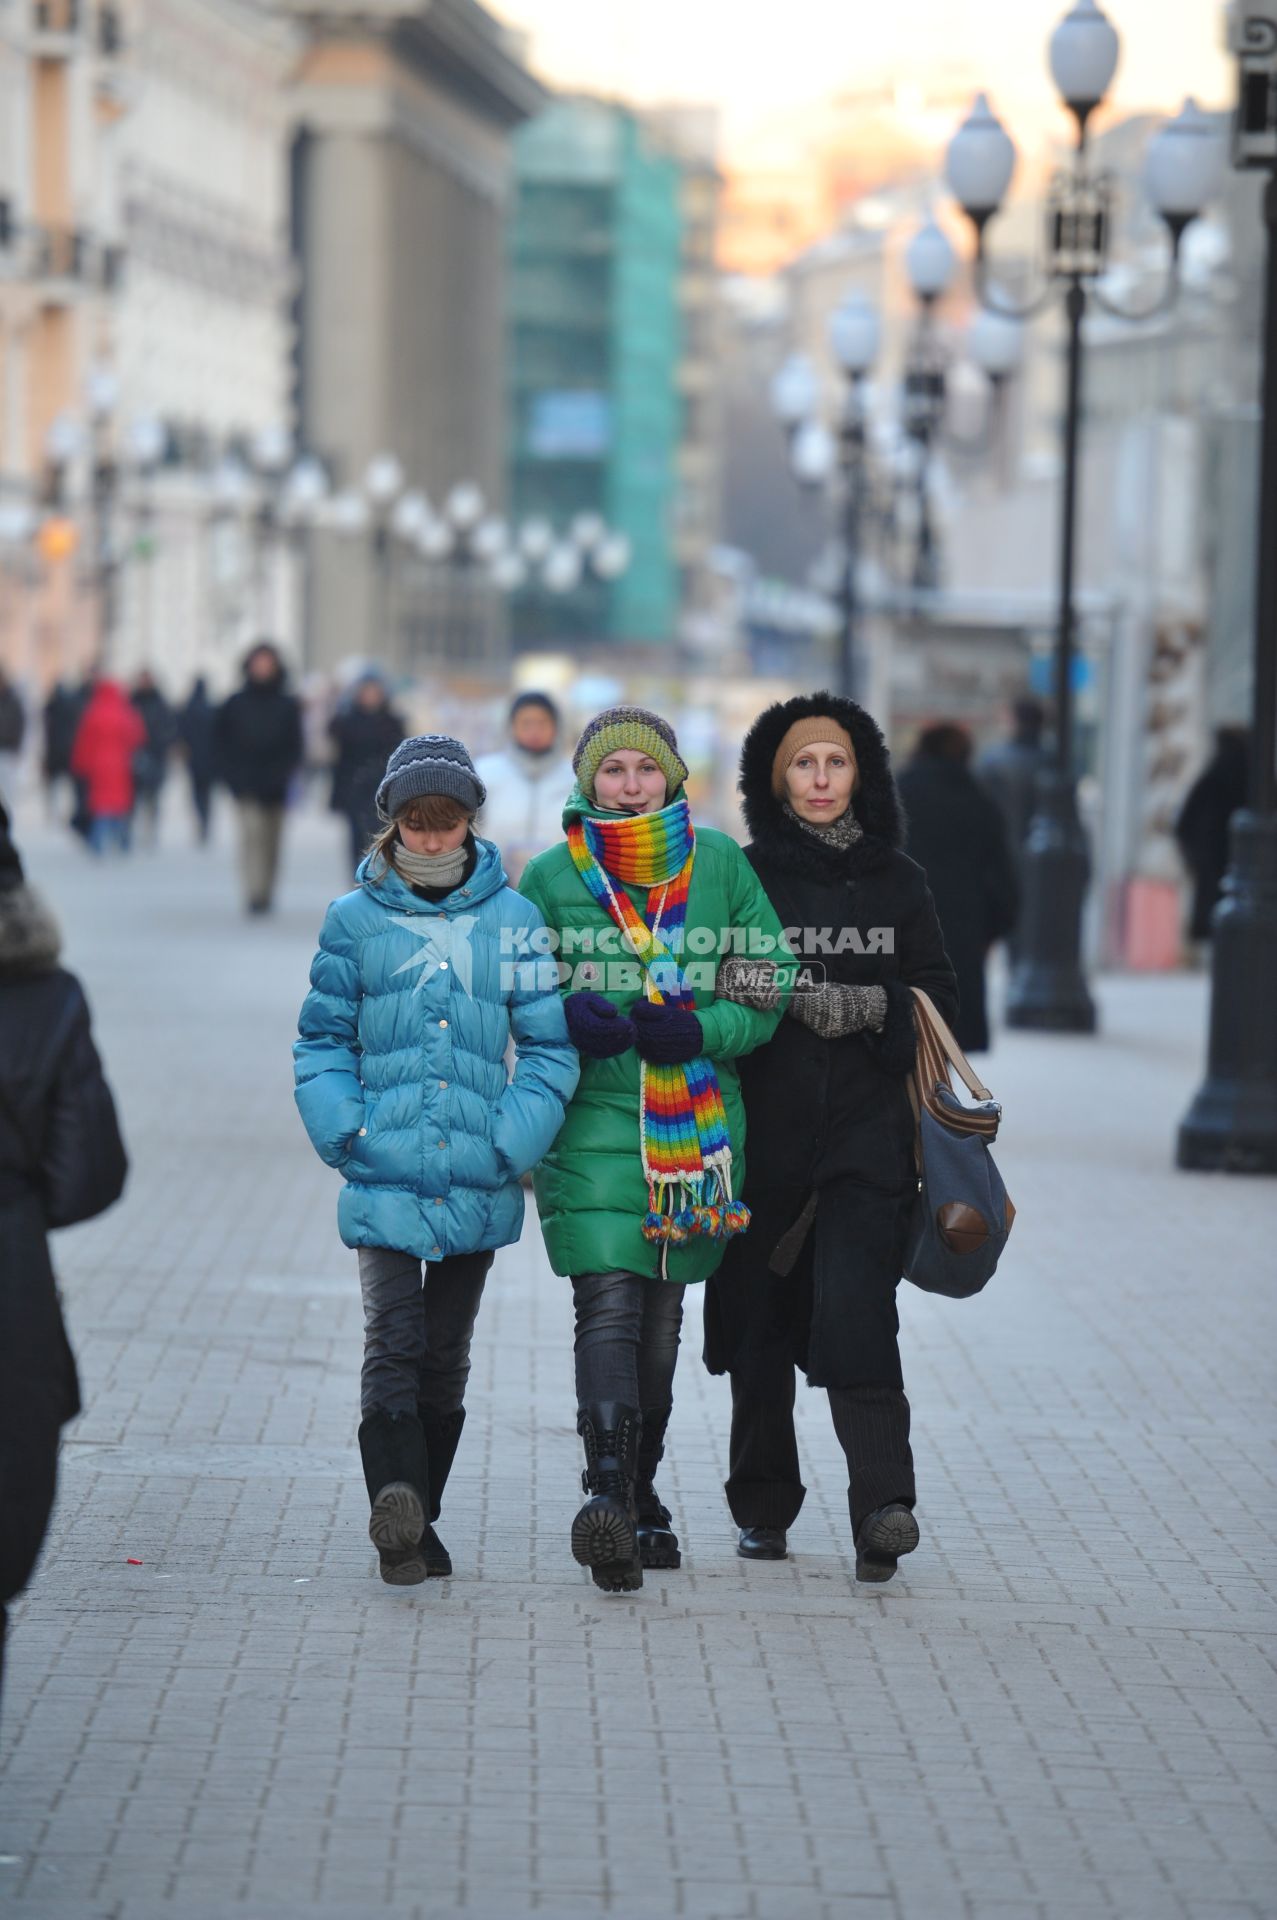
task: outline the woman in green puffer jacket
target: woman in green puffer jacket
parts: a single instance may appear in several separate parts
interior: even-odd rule
[[[574,1282],[578,1427],[585,1448],[587,1501],[572,1524],[572,1553],[605,1591],[631,1591],[642,1585],[642,1567],[678,1567],[679,1546],[653,1484],[670,1415],[684,1285],[706,1280],[749,1217],[742,1204],[744,1116],[735,1061],[772,1037],[783,1006],[764,1013],[715,997],[717,962],[732,947],[773,957],[784,951],[779,920],[735,840],[714,830],[693,831],[683,788],[687,773],[669,724],[644,708],[616,707],[597,716],[583,731],[572,760],[578,783],[563,813],[567,841],[531,861],[519,889],[540,909],[558,956],[570,1036],[581,1057],[581,1078],[558,1139],[532,1176],[551,1265]]]

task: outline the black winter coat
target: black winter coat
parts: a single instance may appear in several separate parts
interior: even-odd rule
[[[145,745],[134,754],[133,765],[134,780],[139,798],[146,798],[159,793],[167,776],[170,753],[178,737],[177,722],[173,710],[158,689],[150,689],[131,695],[132,704],[142,719],[146,730]]]
[[[234,796],[277,805],[284,803],[290,781],[304,758],[300,706],[281,678],[267,684],[247,683],[218,709],[215,732],[217,772]]]
[[[357,823],[369,838],[378,826],[375,797],[391,753],[407,734],[402,717],[392,706],[369,711],[355,706],[334,716],[328,731],[337,748],[330,808]]]
[[[806,1248],[808,1300],[800,1360],[814,1386],[890,1385],[860,1378],[846,1298],[853,1287],[892,1293],[901,1276],[904,1236],[916,1189],[913,1116],[906,1087],[915,1052],[911,986],[923,987],[950,1021],[957,1009],[954,979],[923,873],[900,849],[903,825],[886,747],[875,721],[854,703],[824,693],[791,700],[761,716],[744,744],[740,782],[750,842],[745,850],[785,928],[816,930],[808,963],[838,982],[884,985],[889,1007],[884,1030],[825,1040],[788,1015],[771,1041],[739,1063],[746,1107],[748,1170],[745,1198],[754,1213],[749,1233],[733,1242],[706,1299],[706,1362],[712,1372],[727,1371],[768,1320],[770,1292],[791,1282],[776,1277],[771,1261],[778,1245],[816,1194],[815,1221]],[[788,819],[771,792],[771,768],[780,740],[794,721],[814,714],[833,715],[851,735],[860,772],[852,806],[865,836],[848,850],[826,846]]]
[[[907,818],[907,852],[925,871],[949,957],[956,974],[961,1008],[954,1032],[964,1051],[989,1047],[985,991],[985,968],[989,946],[1013,933],[1019,912],[1019,887],[1004,821],[997,804],[965,765],[919,754],[899,776],[899,790]]]
[[[203,689],[199,688],[192,692],[177,719],[178,736],[184,746],[191,778],[201,784],[211,780],[215,769],[215,732],[217,711]]]
[[[23,885],[0,889],[0,1605],[25,1586],[41,1544],[53,1500],[59,1430],[80,1411],[76,1368],[64,1329],[47,1242],[48,1229],[81,1222],[107,1209],[122,1192],[127,1164],[111,1095],[91,1036],[88,1006],[76,977],[57,966],[57,928],[33,894]]]

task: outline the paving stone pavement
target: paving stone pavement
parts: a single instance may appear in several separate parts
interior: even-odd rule
[[[354,1443],[361,1324],[353,1258],[335,1238],[336,1179],[313,1156],[292,1108],[289,1044],[322,905],[342,881],[336,825],[316,818],[294,835],[281,911],[265,923],[238,916],[226,851],[186,852],[176,819],[162,851],[99,867],[38,825],[25,836],[29,865],[61,911],[124,1116],[135,1168],[123,1205],[55,1243],[87,1404],[66,1444],[61,1499],[50,1543],[12,1631],[0,1795],[0,1909],[45,1920],[342,1920],[391,1911],[415,1920],[697,1916],[697,1920],[1224,1919],[1277,1912],[1272,1676],[1274,1185],[1173,1173],[1171,1135],[1200,1067],[1205,989],[1198,979],[1105,982],[1099,1041],[1003,1036],[987,1067],[1009,1116],[999,1159],[1020,1212],[1005,1266],[982,1299],[948,1304],[902,1289],[906,1373],[915,1410],[923,1547],[888,1588],[854,1583],[839,1460],[823,1395],[799,1396],[810,1493],[787,1564],[742,1564],[722,1499],[728,1395],[701,1367],[693,1291],[664,1487],[684,1543],[684,1566],[623,1599],[599,1596],[567,1552],[577,1494],[568,1287],[548,1272],[536,1224],[496,1263],[479,1323],[469,1420],[442,1527],[458,1569],[452,1582],[393,1592],[376,1580]]]

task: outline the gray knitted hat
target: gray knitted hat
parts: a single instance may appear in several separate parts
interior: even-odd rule
[[[406,738],[393,750],[375,797],[380,818],[389,822],[413,799],[442,795],[456,800],[469,814],[477,813],[486,800],[486,788],[478,777],[467,749],[459,740],[439,733]]]

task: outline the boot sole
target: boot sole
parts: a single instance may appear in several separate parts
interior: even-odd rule
[[[571,1545],[574,1560],[591,1571],[595,1584],[605,1591],[634,1591],[642,1586],[642,1570],[636,1533],[628,1516],[619,1506],[599,1506],[592,1503],[577,1514],[572,1524]]]
[[[419,1547],[427,1524],[423,1504],[415,1488],[405,1482],[395,1482],[381,1489],[373,1503],[369,1523],[369,1537],[379,1552],[393,1553]]]
[[[856,1544],[856,1578],[866,1583],[885,1583],[896,1574],[898,1559],[914,1551],[920,1543],[919,1528],[912,1512],[903,1508],[882,1516],[866,1526]]]
[[[643,1568],[649,1570],[678,1570],[681,1566],[681,1554],[677,1538],[671,1533],[662,1531],[647,1533],[640,1528],[638,1536],[640,1561]]]

